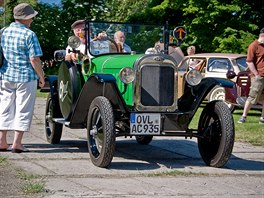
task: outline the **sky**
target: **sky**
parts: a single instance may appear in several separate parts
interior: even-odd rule
[[[56,4],[58,4],[62,1],[60,0],[38,0],[43,3]]]

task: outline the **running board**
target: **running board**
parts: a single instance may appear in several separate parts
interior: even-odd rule
[[[65,120],[64,118],[53,118],[53,120],[54,122],[62,124],[66,126],[69,126],[70,122]]]

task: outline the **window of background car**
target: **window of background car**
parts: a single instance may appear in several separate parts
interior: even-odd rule
[[[235,64],[239,67],[240,71],[246,71],[248,67],[246,63],[246,57],[239,57],[241,58],[237,58],[235,61]]]
[[[207,70],[210,72],[225,72],[229,70],[233,70],[230,60],[225,58],[209,58],[208,62],[208,66]]]

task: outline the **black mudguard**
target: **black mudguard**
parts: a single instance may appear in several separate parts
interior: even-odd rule
[[[47,80],[49,83],[49,87],[50,85],[49,89],[51,90],[49,90],[52,96],[54,93],[58,93],[58,85],[57,87],[58,76],[56,75],[49,75],[48,77],[47,75]]]
[[[114,76],[109,74],[94,74],[88,78],[83,87],[77,101],[70,120],[70,125],[69,123],[70,128],[84,128],[86,127],[87,117],[90,105],[93,100],[98,96],[104,96],[110,101],[115,112],[118,112],[126,114],[128,110],[121,94],[116,84],[116,80]]]
[[[217,85],[221,86],[222,87],[228,87],[230,88],[235,86],[235,83],[227,79],[219,78],[203,78],[201,82],[201,83],[196,86],[194,86],[186,85],[184,90],[185,90],[183,95],[179,98],[178,103],[178,107],[181,112],[190,112],[191,117],[193,117],[198,108],[209,92]]]

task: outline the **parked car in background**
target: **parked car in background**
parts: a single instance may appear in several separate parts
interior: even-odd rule
[[[236,79],[236,83],[234,87],[232,88],[225,88],[225,101],[230,105],[234,107],[244,108],[244,105],[247,99],[249,92],[251,83],[250,78],[249,71],[242,71],[237,74],[232,71],[228,71],[227,76],[227,78],[232,79]],[[258,103],[256,105],[252,105],[251,109],[262,109],[262,105]]]
[[[178,77],[178,94],[179,98],[184,93],[185,79],[184,77],[187,71],[190,70],[190,63],[195,61],[200,63],[199,67],[195,69],[199,70],[204,78],[211,77],[222,78],[227,79],[226,75],[227,71],[233,71],[237,74],[242,71],[246,71],[247,69],[246,59],[246,55],[239,54],[223,53],[201,53],[190,56],[186,56],[181,62],[178,67],[179,74]],[[207,96],[208,101],[219,100],[225,100],[225,88],[218,85],[211,90]],[[236,78],[233,78],[232,81],[236,83]],[[230,108],[234,108],[231,105]]]

